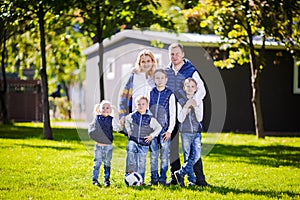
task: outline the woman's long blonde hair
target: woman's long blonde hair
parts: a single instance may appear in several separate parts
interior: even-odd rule
[[[142,49],[144,50],[140,51],[137,57],[136,64],[136,69],[140,70],[141,62],[140,64],[142,56],[149,56],[151,59],[153,63],[153,65],[151,69],[147,72],[146,73],[146,78],[151,77],[152,79],[155,69],[156,71],[157,63],[153,53],[151,53],[153,52],[147,49]]]

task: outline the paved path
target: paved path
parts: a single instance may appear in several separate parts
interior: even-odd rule
[[[73,121],[64,121],[60,122],[56,121],[57,122],[51,122],[51,126],[59,126],[63,127],[78,128],[83,128],[87,129],[89,123],[87,122],[79,121],[81,122]]]

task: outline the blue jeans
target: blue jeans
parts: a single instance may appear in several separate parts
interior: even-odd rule
[[[182,147],[184,155],[184,163],[180,170],[180,174],[184,176],[187,174],[188,176],[188,180],[193,183],[196,183],[196,177],[195,177],[193,168],[194,164],[198,161],[201,155],[201,134],[199,133],[181,133],[182,145]]]
[[[100,168],[100,167],[103,161],[104,165],[104,177],[105,179],[109,179],[110,177],[110,170],[112,155],[112,151],[113,147],[112,145],[102,146],[95,144],[94,151],[94,165],[92,175],[92,179],[98,179]]]
[[[154,138],[151,142],[150,149],[150,155],[151,175],[151,180],[153,183],[156,182],[166,182],[166,178],[167,178],[166,174],[168,170],[169,156],[169,152],[170,140],[166,141],[163,140],[163,136],[161,132],[159,136]],[[158,170],[158,158],[160,152],[160,175],[159,177]]]
[[[135,142],[131,140],[128,140],[128,143],[126,148],[127,152],[126,161],[126,174],[128,174],[132,172],[137,172],[142,176],[143,180],[144,180],[146,168],[146,156],[149,149],[149,146],[146,146],[138,144]]]

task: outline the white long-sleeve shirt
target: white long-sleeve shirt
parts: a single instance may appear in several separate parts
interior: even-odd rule
[[[177,103],[177,107],[178,111],[177,116],[179,122],[182,123],[184,121],[187,116],[189,112],[189,109],[191,108],[186,108],[184,105],[183,107],[179,104],[181,103]],[[203,103],[201,103],[194,108],[195,110],[195,116],[196,114],[197,121],[201,122],[203,118]]]
[[[176,122],[176,103],[175,96],[176,95],[172,94],[169,99],[169,126],[167,130],[167,132],[172,133],[173,130]]]

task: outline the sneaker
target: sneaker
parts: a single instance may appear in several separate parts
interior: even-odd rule
[[[158,181],[151,181],[146,185],[149,186],[158,185]]]
[[[101,186],[97,179],[93,179],[92,184],[96,186]]]
[[[105,179],[104,181],[104,185],[105,187],[109,187],[110,186],[110,182],[109,179]]]
[[[211,185],[205,181],[201,182],[196,182],[197,187],[198,186],[205,187],[212,187],[212,185]]]
[[[191,187],[195,186],[196,184],[193,182],[189,181],[188,186]]]
[[[181,186],[184,186],[184,178],[181,174],[179,170],[178,170],[174,172],[174,174],[178,184]]]
[[[167,184],[165,180],[161,181],[159,181],[159,184],[163,186],[167,186]]]
[[[174,185],[177,185],[177,183],[176,179],[174,175],[173,174],[170,180],[170,182],[169,180],[166,184],[166,186]]]

